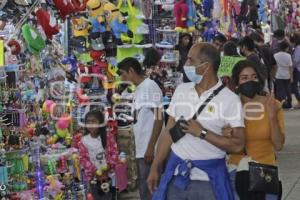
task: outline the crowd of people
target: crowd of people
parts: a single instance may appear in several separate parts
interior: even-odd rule
[[[241,168],[247,158],[258,163],[277,167],[276,152],[283,148],[285,140],[284,109],[299,108],[300,104],[299,92],[300,72],[300,34],[295,34],[289,37],[285,36],[284,31],[279,30],[274,33],[274,37],[270,44],[264,42],[263,38],[258,31],[240,39],[228,39],[222,34],[217,35],[212,43],[198,42],[193,43],[193,38],[188,34],[183,34],[177,47],[180,57],[178,69],[183,75],[183,83],[177,86],[170,103],[165,111],[162,105],[163,96],[160,85],[162,80],[166,74],[159,72],[160,51],[153,49],[148,51],[143,66],[134,58],[126,58],[118,64],[119,73],[122,80],[131,82],[137,87],[134,96],[134,107],[137,117],[133,129],[135,140],[136,160],[138,171],[138,183],[140,198],[144,200],[181,200],[185,199],[192,200],[240,200],[252,199],[259,200],[275,200],[280,199],[280,187],[276,193],[269,193],[262,188],[262,191],[249,190],[250,179],[249,173]],[[232,75],[227,81],[217,76],[222,56],[233,56],[245,58],[233,66]],[[87,133],[82,142],[97,138],[99,130],[87,129]],[[87,123],[94,123],[96,114],[92,114],[87,117]],[[292,103],[292,93],[298,102]],[[102,141],[101,146],[102,151],[105,146]],[[82,155],[88,156],[88,152]],[[93,154],[89,156],[98,156]]]

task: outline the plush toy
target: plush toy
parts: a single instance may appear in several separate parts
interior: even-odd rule
[[[93,18],[91,21],[92,27],[92,32],[95,33],[95,32],[104,33],[106,30],[104,19],[103,17],[95,17],[97,18]]]
[[[108,2],[109,1],[103,0],[88,0],[87,4],[86,5],[89,11],[89,13],[90,17],[95,18],[101,16],[105,15],[104,14],[104,4]]]
[[[186,0],[186,4],[188,5],[188,9],[187,22],[187,27],[189,32],[193,32],[195,30],[195,26],[194,21],[196,18],[196,10],[194,2],[198,4],[200,4],[200,1],[198,0]]]
[[[77,11],[85,11],[86,9],[86,5],[88,1],[89,0],[71,0],[71,1],[73,5]]]
[[[86,18],[82,17],[78,17],[80,18],[74,18],[71,20],[72,26],[73,36],[78,37],[83,36],[87,36],[89,33],[89,29],[90,27],[88,23]]]
[[[34,54],[38,54],[39,53],[44,49],[46,45],[44,40],[38,31],[34,28],[28,24],[24,24],[26,25],[23,25],[22,30],[23,36],[30,52]]]
[[[64,58],[61,63],[64,65],[68,65],[67,69],[66,70],[74,77],[76,76],[77,70],[77,61],[75,56],[74,55],[70,55],[72,56],[66,57]]]
[[[106,49],[105,48],[105,45],[104,47],[102,36],[100,32],[94,32],[96,33],[92,33],[90,34],[91,44],[92,49],[97,51],[102,50]]]
[[[203,0],[202,4],[204,12],[204,17],[210,18],[212,13],[211,12],[212,8],[213,10],[213,0]]]
[[[121,33],[126,34],[131,38],[133,37],[133,33],[128,28],[127,23],[125,19],[121,14],[117,8],[113,3],[108,2],[104,4],[104,13],[105,19],[112,31],[117,41],[118,46],[123,44],[121,40]]]
[[[8,48],[9,46],[10,48],[10,53],[13,55],[17,55],[21,53],[21,47],[20,43],[16,40],[13,39],[11,40],[7,43]]]
[[[63,20],[65,20],[67,16],[75,12],[76,10],[71,1],[72,0],[53,0],[53,2],[55,6],[55,7],[59,12],[60,15]]]
[[[54,16],[48,11],[44,9],[41,8],[36,11],[37,23],[41,26],[47,37],[47,38],[51,40],[53,35],[57,35],[55,34],[59,33],[59,28],[56,20]]]
[[[90,53],[90,54],[93,59],[95,63],[92,67],[92,73],[99,74],[103,74],[105,70],[107,70],[108,65],[106,59],[106,52],[104,51],[98,51],[92,50]]]
[[[174,13],[176,20],[176,25],[175,30],[179,32],[187,32],[187,22],[188,12],[189,8],[185,1],[186,0],[180,0],[175,4],[174,9]]]
[[[266,23],[268,19],[267,12],[268,9],[267,4],[267,0],[259,0],[258,4],[259,6],[258,12],[259,16],[259,21],[265,23]]]
[[[81,54],[81,53],[85,53],[86,52],[88,48],[88,44],[86,38],[83,36],[79,36],[81,37],[72,37],[70,40],[70,47],[77,52]]]

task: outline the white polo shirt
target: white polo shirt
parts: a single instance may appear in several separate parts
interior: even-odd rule
[[[232,127],[244,127],[244,120],[242,112],[242,105],[239,97],[227,88],[226,87],[220,91],[220,93],[211,100],[198,117],[197,119],[203,127],[217,134],[222,135],[222,127],[229,123]],[[209,90],[202,93],[200,97],[195,89],[195,83],[184,83],[177,87],[172,98],[170,105],[167,111],[168,114],[178,120],[182,116],[187,120],[192,118],[194,114],[211,93],[222,84],[221,79],[217,84]],[[222,150],[202,139],[195,137],[190,134],[187,134],[177,142],[172,144],[171,149],[175,154],[184,160],[188,159],[191,160],[204,160],[225,158],[226,152]],[[191,171],[190,180],[210,180],[204,171],[194,168]]]
[[[147,149],[152,133],[154,124],[154,114],[151,108],[157,108],[162,105],[162,99],[163,97],[162,92],[158,85],[151,79],[148,78],[138,85],[134,94],[134,109],[138,112],[137,117],[137,122],[133,125],[133,130],[135,138],[136,154],[136,158],[144,158],[145,153]]]

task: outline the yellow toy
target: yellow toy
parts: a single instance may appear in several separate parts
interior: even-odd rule
[[[103,87],[106,89],[111,89],[116,88],[116,77],[118,77],[117,70],[118,72],[118,68],[117,67],[110,64],[109,65],[107,69],[107,80],[103,81]]]
[[[86,18],[82,17],[78,18],[73,18],[71,21],[72,25],[73,35],[76,37],[84,36],[88,36],[89,34],[89,30],[90,26]]]
[[[131,38],[133,37],[133,33],[128,28],[127,23],[125,19],[121,14],[119,10],[113,3],[108,2],[104,4],[104,13],[105,19],[107,23],[111,29],[114,35],[117,40],[117,44],[120,45],[122,44],[121,37],[122,33],[123,34],[129,35],[127,36]]]
[[[104,10],[104,4],[108,2],[109,1],[103,0],[89,0],[87,3],[87,7],[89,11],[89,15],[93,18],[95,18],[99,16],[103,16]]]

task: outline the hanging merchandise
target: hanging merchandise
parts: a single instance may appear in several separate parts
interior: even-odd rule
[[[174,13],[176,20],[176,25],[175,30],[179,32],[187,32],[187,23],[189,8],[185,0],[180,0],[175,4],[174,9]]]
[[[47,38],[51,40],[54,34],[55,36],[58,32],[59,34],[59,28],[55,16],[48,11],[44,9],[41,8],[36,11],[37,23],[41,26],[47,37]]]
[[[72,0],[53,0],[53,2],[60,15],[60,17],[64,20],[71,14],[75,12],[76,10],[74,6],[71,1]]]
[[[22,33],[28,48],[31,53],[35,54],[39,54],[45,47],[45,42],[44,40],[38,31],[30,25],[28,24],[24,24],[22,28]]]

